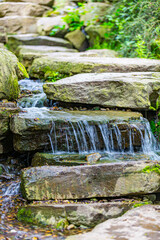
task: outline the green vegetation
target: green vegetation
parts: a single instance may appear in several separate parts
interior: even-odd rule
[[[142,172],[147,173],[155,172],[159,174],[160,176],[160,165],[158,164],[156,164],[152,166],[146,166],[142,171]]]
[[[134,206],[134,208],[141,207],[141,206],[151,204],[153,202],[143,202],[139,203],[134,204],[133,208]]]
[[[49,35],[52,36],[56,35],[56,33],[60,31],[65,30],[65,25],[61,26],[59,25],[58,25],[54,26],[54,27],[51,31]]]
[[[69,75],[60,73],[58,72],[50,71],[48,71],[45,73],[46,81],[51,82],[56,82],[56,81],[61,79],[64,78],[69,77]]]
[[[160,58],[160,47],[159,49],[160,43],[160,1],[154,0],[151,1],[147,0],[122,0],[117,3],[111,11],[104,19],[101,19],[101,22],[107,24],[109,30],[105,35],[105,41],[110,45],[112,49],[118,50],[122,56],[129,57],[152,58]]]
[[[25,78],[29,78],[29,76],[25,68],[22,63],[18,62],[17,62],[19,70],[20,70]]]

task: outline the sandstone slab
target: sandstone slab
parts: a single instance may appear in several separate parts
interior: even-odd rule
[[[81,74],[60,80],[54,83],[48,83],[44,84],[44,91],[47,95],[47,98],[57,101],[76,103],[93,104],[99,105],[107,107],[113,107],[139,109],[148,109],[151,107],[155,107],[160,95],[160,73],[112,73],[90,74]]]
[[[151,71],[155,72],[159,72],[160,70],[160,60],[139,59],[125,58],[110,58],[86,57],[76,58],[76,60],[73,54],[73,57],[61,57],[49,56],[36,59],[34,61],[31,67],[30,72],[30,76],[33,77],[40,78],[44,78],[46,70],[46,65],[52,71],[54,71],[66,74],[92,73],[94,72],[98,73],[107,72],[151,72]]]
[[[70,32],[65,35],[65,38],[71,42],[75,48],[79,50],[79,51],[83,51],[88,47],[88,43],[86,39],[86,35],[81,31],[78,28],[77,30]]]
[[[34,3],[30,2],[28,3],[18,2],[12,3],[14,2],[4,2],[0,3],[0,16],[1,18],[7,16],[16,16],[14,15],[23,16],[28,16],[41,17],[44,13],[50,9],[51,8],[49,8],[45,6],[38,5]]]
[[[138,195],[159,192],[160,190],[160,175],[155,171],[144,171],[146,166],[151,169],[160,165],[156,165],[156,162],[151,162],[139,161],[137,162],[118,163],[112,164],[100,164],[88,166],[63,167],[49,166],[30,168],[22,170],[22,182],[21,187],[24,197],[28,200],[38,200],[61,199],[84,199],[98,197],[114,197],[132,195]]]
[[[93,227],[98,224],[106,220],[117,217],[121,215],[132,207],[133,203],[128,201],[129,202],[122,202],[100,203],[72,203],[64,204],[66,203],[59,204],[43,203],[39,202],[36,204],[31,204],[27,206],[20,209],[18,213],[18,220],[28,222],[32,221],[32,223],[37,224],[50,225],[56,228],[67,228],[68,225],[74,224],[75,227],[85,226],[86,227]]]
[[[120,151],[129,150],[131,145],[137,152],[142,146],[142,136],[144,133],[146,127],[144,121],[140,119],[142,115],[138,113],[129,112],[113,111],[98,112],[96,111],[80,111],[61,112],[45,110],[40,112],[31,110],[33,109],[26,109],[26,112],[13,116],[11,120],[11,130],[14,134],[14,150],[21,152],[40,150],[50,151],[51,149],[54,153],[63,151],[66,152],[79,152],[79,153],[87,151],[97,152],[102,151],[114,151],[118,150]],[[108,135],[103,138],[103,131],[108,131]],[[97,140],[95,141],[94,135],[97,136]],[[121,139],[121,144],[119,144],[119,139]],[[117,128],[119,129],[117,135]],[[136,118],[138,122],[135,122]],[[130,134],[131,131],[131,138]]]
[[[5,16],[7,17],[0,18],[0,26],[2,26],[6,28],[7,33],[17,33],[24,34],[29,32],[30,33],[36,33],[36,23],[38,19],[38,18],[33,17],[29,16]]]
[[[98,239],[104,240],[121,239],[132,240],[137,239],[150,240],[148,239],[156,240],[160,238],[160,233],[159,229],[160,223],[160,211],[159,206],[147,205],[146,205],[129,211],[122,216],[116,219],[111,219],[103,223],[96,226],[91,232],[84,234],[76,235],[68,237],[67,236],[67,240],[100,240]]]
[[[52,7],[54,3],[54,0],[32,0],[32,3],[43,5]],[[15,2],[13,3],[18,2],[27,2],[28,4],[28,0],[19,0],[21,1],[17,0],[10,0],[10,2]],[[5,0],[3,1],[8,2],[8,0]]]

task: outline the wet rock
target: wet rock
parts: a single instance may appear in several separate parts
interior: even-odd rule
[[[36,28],[36,23],[38,19],[38,18],[33,17],[29,16],[5,16],[7,17],[0,18],[0,26],[2,26],[6,28],[7,33],[15,33],[24,34],[29,32],[30,33],[36,33],[37,29]]]
[[[30,164],[34,167],[38,166],[51,165],[71,166],[82,165],[86,164],[85,159],[85,155],[75,154],[64,154],[60,155],[59,153],[58,155],[51,153],[52,154],[46,153],[36,153],[33,158],[32,160],[32,164]]]
[[[50,111],[48,112],[44,112],[44,115],[39,115],[38,111],[35,115],[28,113],[23,113],[16,115],[11,118],[11,130],[14,134],[14,149],[20,152],[40,150],[51,151],[51,140],[56,152],[57,151],[72,152],[86,151],[90,151],[92,144],[96,144],[96,148],[102,151],[105,147],[104,138],[103,140],[101,130],[97,125],[105,122],[110,130],[110,135],[113,131],[113,136],[114,150],[119,149],[119,147],[116,135],[114,131],[116,125],[121,135],[122,141],[122,149],[129,149],[130,145],[129,134],[130,130],[132,133],[132,140],[133,148],[137,149],[141,147],[142,143],[141,138],[144,132],[145,126],[140,120],[136,124],[134,120],[133,121],[136,126],[132,126],[132,119],[136,119],[139,120],[142,115],[138,113],[131,112],[109,111],[101,112],[93,111],[70,111],[66,112],[58,111]],[[82,133],[84,131],[84,135],[80,135],[81,139],[82,140],[78,141],[74,130],[78,128],[78,124],[82,124]],[[89,126],[92,130],[90,131],[96,131],[98,144],[94,143],[94,141],[87,131]],[[68,137],[68,141],[66,138],[66,133]],[[83,119],[84,120],[88,121],[83,123]]]
[[[99,153],[93,153],[86,156],[86,158],[87,162],[91,164],[93,164],[100,160],[101,156]]]
[[[65,35],[65,38],[71,42],[75,48],[79,50],[80,51],[82,51],[86,50],[87,46],[88,48],[88,43],[86,39],[86,35],[81,31],[78,28],[77,30],[70,32]]]
[[[137,162],[118,163],[112,164],[100,164],[88,166],[62,167],[47,166],[31,168],[26,169],[22,170],[22,181],[21,188],[24,197],[28,200],[38,200],[61,199],[83,199],[97,197],[114,197],[132,195],[139,195],[159,192],[160,187],[159,183],[160,179],[160,175],[155,171],[143,171],[147,165],[152,169],[157,162],[151,162],[139,161]],[[64,176],[65,178],[65,185],[64,182]]]
[[[22,77],[26,77],[27,73],[24,67],[19,62],[17,58],[14,54],[9,51],[5,49],[0,49],[0,99],[4,99],[13,100],[18,98],[19,91],[18,80],[19,79]]]
[[[63,16],[57,16],[55,17],[44,17],[39,19],[37,23],[37,32],[41,35],[45,35],[43,36],[47,35],[47,37],[50,33],[52,29],[54,29],[55,25],[57,27],[58,25],[59,29],[57,29],[57,31],[55,35],[57,37],[62,37],[66,34],[68,27],[68,26],[64,20],[63,21]]]
[[[160,61],[158,60],[143,59],[121,58],[109,58],[87,57],[75,58],[74,55],[71,57],[61,57],[49,56],[36,59],[34,61],[31,67],[30,72],[30,76],[33,77],[40,78],[44,78],[46,71],[46,70],[45,66],[49,66],[48,67],[51,71],[55,71],[60,73],[69,74],[87,73],[98,72],[96,73],[109,72],[151,72],[151,71],[155,72],[159,72],[160,70]]]
[[[10,2],[3,2],[1,3],[0,4],[0,16],[1,18],[7,16],[13,16],[17,15],[22,16],[33,16],[38,17],[42,16],[45,12],[49,10],[50,8],[44,6],[38,5],[34,3],[28,2],[22,3],[24,2],[14,2],[16,3]]]
[[[159,80],[160,74],[158,73],[148,73],[142,72],[140,73],[112,73],[90,74],[83,74],[74,76],[60,80],[54,83],[48,83],[44,84],[44,91],[46,94],[48,99],[51,99],[57,101],[73,103],[79,103],[99,105],[106,107],[120,108],[141,109],[150,109],[151,106],[156,108],[156,103],[158,100],[160,92],[160,84]]]
[[[38,202],[38,204],[32,204],[21,208],[18,213],[18,220],[26,222],[32,222],[34,225],[39,223],[45,225],[50,225],[56,228],[63,228],[63,227],[67,228],[71,224],[77,227],[82,225],[86,227],[93,227],[97,224],[102,222],[108,219],[114,218],[119,216],[128,210],[133,206],[133,202],[125,202],[97,203],[68,203],[67,204],[63,203],[62,204],[46,203]]]
[[[159,230],[160,230],[159,225],[160,227],[160,213],[159,206],[155,206],[149,205],[148,206],[144,206],[134,209],[131,210],[124,214],[123,216],[116,219],[112,219],[104,222],[105,223],[100,224],[94,228],[91,232],[84,234],[76,235],[68,237],[67,236],[67,240],[99,240],[99,235],[101,240],[122,239],[130,240],[133,239],[139,239],[148,240],[150,239],[155,240],[159,239],[160,235]]]

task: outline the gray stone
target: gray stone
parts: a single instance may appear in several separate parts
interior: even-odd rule
[[[65,35],[65,38],[71,42],[75,48],[79,50],[80,51],[84,51],[88,46],[88,45],[85,34],[81,31],[78,28],[77,30],[70,32]]]
[[[5,27],[1,26],[0,27],[0,43],[6,43],[8,39],[7,38],[6,30]]]
[[[132,240],[137,239],[150,240],[148,239],[156,240],[160,238],[159,225],[160,227],[160,210],[159,206],[146,205],[129,211],[122,216],[116,219],[111,219],[95,227],[91,232],[83,234],[71,236],[67,237],[67,240],[100,240],[98,239],[105,240],[119,239]]]
[[[57,152],[58,151],[68,152],[68,144],[71,152],[79,152],[80,150],[88,148],[90,150],[90,146],[92,139],[91,137],[87,137],[87,128],[88,124],[92,130],[94,126],[105,123],[109,129],[114,129],[115,123],[119,130],[122,140],[123,144],[122,145],[123,149],[129,149],[130,143],[128,131],[129,131],[128,127],[129,125],[134,133],[134,136],[132,140],[133,148],[140,149],[142,144],[141,135],[144,131],[145,127],[144,123],[140,121],[141,114],[132,112],[114,111],[104,111],[100,112],[96,111],[86,111],[81,112],[77,111],[63,112],[50,111],[38,112],[38,110],[33,113],[32,109],[28,109],[27,112],[16,115],[12,117],[11,122],[11,130],[14,134],[14,149],[17,151],[22,152],[40,150],[51,150],[51,143],[49,137],[49,133]],[[74,129],[77,128],[79,123],[81,123],[83,127],[86,141],[88,142],[87,146],[84,139],[85,138],[80,135],[82,138],[78,145],[77,142]],[[97,131],[97,138],[99,139],[99,143],[98,148],[102,150],[105,148],[104,141],[101,136],[101,132],[99,128],[95,131]],[[116,136],[114,132],[113,134],[114,149],[119,149]],[[66,131],[70,133],[68,136],[68,141],[67,143],[66,136]],[[53,131],[55,125],[56,139]],[[132,120],[136,127],[132,126]],[[86,120],[87,125],[82,121]],[[137,122],[135,123],[134,119],[137,119]],[[51,128],[53,133],[51,133]]]
[[[146,166],[152,169],[160,162],[142,161],[132,162],[109,164],[100,164],[88,166],[63,167],[59,166],[47,166],[31,168],[26,169],[22,170],[22,182],[21,187],[23,195],[28,201],[37,200],[62,199],[82,199],[98,197],[115,197],[131,195],[139,195],[158,192],[160,191],[160,175],[155,171],[144,171]],[[65,185],[64,182],[64,177],[65,179]]]
[[[90,74],[81,74],[77,75],[67,78],[62,79],[54,83],[44,83],[44,91],[47,95],[47,98],[52,99],[56,101],[68,102],[72,103],[91,104],[100,105],[106,107],[115,107],[137,109],[150,109],[150,107],[156,107],[156,102],[159,101],[160,91],[160,73],[142,73],[112,73]]]
[[[38,224],[49,225],[56,228],[62,228],[66,227],[71,224],[74,224],[74,226],[78,227],[82,225],[86,227],[93,227],[98,224],[108,219],[114,218],[120,216],[134,205],[132,202],[121,202],[99,203],[66,203],[59,204],[49,203],[50,204],[38,202],[37,204],[32,204],[21,208],[18,213],[18,220],[28,222],[32,219],[32,223]],[[28,214],[30,216],[28,219]]]
[[[54,0],[32,0],[32,3],[43,5],[52,7],[54,3]],[[28,0],[10,0],[9,2],[14,2],[14,3],[17,2],[27,2],[28,4]],[[8,2],[9,1],[8,0],[4,0],[4,2]]]
[[[35,34],[19,34],[15,35],[9,35],[8,38],[8,43],[11,48],[11,49],[16,50],[16,48],[20,45],[39,45],[50,46],[61,47],[72,48],[72,45],[67,41],[63,39],[59,38],[44,36],[39,36]]]
[[[11,16],[31,16],[38,17],[42,16],[47,10],[51,9],[45,6],[38,5],[34,3],[28,2],[25,3],[21,2],[14,2],[16,3],[10,2],[4,2],[0,3],[0,17]]]
[[[145,72],[145,71],[149,72],[153,71],[154,72],[159,72],[160,70],[160,60],[141,59],[127,58],[113,58],[87,57],[75,58],[73,54],[73,57],[62,57],[48,56],[36,59],[34,61],[31,67],[30,72],[30,76],[33,77],[40,78],[44,78],[46,70],[46,65],[51,71],[55,71],[61,73],[67,74],[90,73],[95,72],[99,73],[106,72]]]
[[[99,153],[93,153],[86,156],[86,158],[87,162],[91,164],[93,164],[100,160],[101,156]]]
[[[112,58],[114,57],[118,57],[118,53],[116,51],[108,49],[90,49],[92,50],[88,50],[84,52],[82,52],[80,53],[80,57],[108,57]]]

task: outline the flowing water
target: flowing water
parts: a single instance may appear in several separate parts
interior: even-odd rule
[[[102,160],[106,159],[112,161],[112,159],[117,159],[121,160],[130,159],[139,159],[139,156],[146,156],[150,159],[159,159],[159,156],[155,152],[158,151],[159,147],[151,131],[149,123],[146,119],[142,118],[137,121],[131,119],[128,125],[127,138],[120,129],[118,124],[127,123],[119,118],[118,121],[112,121],[112,119],[108,119],[101,113],[93,116],[81,113],[62,112],[54,111],[54,117],[53,113],[47,105],[47,101],[46,96],[43,91],[43,82],[26,79],[19,82],[21,89],[21,97],[18,102],[19,107],[23,110],[20,116],[32,116],[32,118],[52,119],[52,127],[48,135],[52,151],[53,154],[72,153],[77,152],[81,154],[83,153],[87,154],[93,152],[101,152],[103,156]],[[12,174],[5,165],[0,164],[0,165],[5,173],[4,179],[1,175],[0,181],[2,188],[0,192],[0,216],[1,220],[0,227],[0,239],[33,239],[34,236],[37,239],[64,239],[63,234],[49,229],[41,229],[37,227],[22,224],[17,221],[15,216],[18,207],[23,203],[21,197],[19,190],[20,185],[19,174]],[[140,146],[136,147],[135,144],[135,132],[139,135],[140,141]],[[57,116],[62,119],[63,125],[62,125],[55,120]]]

